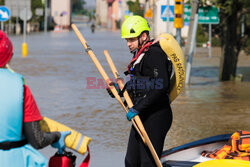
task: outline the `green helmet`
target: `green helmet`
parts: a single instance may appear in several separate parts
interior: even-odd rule
[[[121,38],[132,38],[137,37],[144,31],[150,31],[150,30],[149,26],[147,22],[143,17],[139,16],[131,16],[127,18],[122,25],[121,30]]]

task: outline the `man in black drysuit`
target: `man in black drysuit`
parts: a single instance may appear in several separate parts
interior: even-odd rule
[[[150,29],[145,19],[139,16],[131,16],[124,21],[121,30],[121,36],[126,39],[127,45],[134,56],[128,67],[127,73],[130,74],[130,81],[127,82],[125,86],[133,102],[134,106],[130,108],[127,117],[129,121],[138,114],[141,119],[147,133],[159,158],[161,157],[162,152],[166,135],[172,123],[172,114],[169,97],[170,85],[170,78],[172,66],[171,62],[168,60],[167,56],[161,48],[158,42],[150,41],[149,33]],[[125,167],[152,167],[156,166],[155,162],[151,153],[147,146],[143,142],[135,128],[132,125],[125,160]]]

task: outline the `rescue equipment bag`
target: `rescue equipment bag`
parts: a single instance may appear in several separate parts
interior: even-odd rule
[[[62,124],[46,117],[42,117],[44,118],[40,121],[41,128],[44,132],[48,132],[63,131],[71,131],[71,134],[65,137],[65,146],[83,155],[87,150],[88,148],[88,146],[91,140],[91,138],[83,135],[80,133]]]
[[[170,102],[172,103],[180,93],[182,90],[185,84],[185,58],[182,49],[178,43],[172,35],[165,33],[163,34],[162,34],[156,39],[152,42],[149,42],[142,48],[140,50],[137,54],[131,61],[128,66],[128,71],[125,72],[125,75],[129,74],[133,68],[134,63],[136,63],[137,59],[141,56],[142,52],[144,52],[153,44],[159,42],[161,48],[165,53],[171,62],[172,62],[174,70],[174,75],[175,76],[171,77],[170,84],[170,95],[169,93],[170,98]]]
[[[60,154],[57,152],[56,151],[55,155],[50,158],[49,163],[49,167],[75,167],[76,156],[71,152],[68,152],[64,150],[62,154]]]
[[[68,152],[64,150],[62,154],[59,154],[59,152],[56,152],[56,154],[50,158],[49,163],[49,167],[75,167],[76,163],[75,162],[77,157],[71,152]],[[89,166],[90,158],[90,152],[88,147],[87,151],[88,149],[88,155],[84,158],[83,162],[78,166],[80,167],[87,167]]]
[[[178,43],[172,35],[165,33],[163,34],[161,34],[158,39],[161,48],[165,53],[171,61],[173,65],[174,69],[174,76],[171,78],[170,83],[170,99],[171,103],[175,100],[178,95],[179,95],[183,88],[185,83],[185,58],[182,49]]]

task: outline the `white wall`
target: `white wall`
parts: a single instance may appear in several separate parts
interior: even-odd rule
[[[71,0],[51,0],[51,15],[56,23],[57,25],[66,26],[70,26],[71,10]],[[63,16],[60,16],[60,15],[63,11],[67,12],[67,14]]]
[[[96,0],[96,23],[99,24],[99,23],[103,26],[105,26],[107,23],[107,10],[108,6],[106,0]]]

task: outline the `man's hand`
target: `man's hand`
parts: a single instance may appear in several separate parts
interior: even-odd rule
[[[131,121],[132,118],[139,114],[139,112],[133,108],[130,108],[128,113],[126,115],[128,120]]]
[[[119,95],[120,93],[121,92],[117,83],[112,82],[111,81],[110,86],[114,86],[116,89]],[[109,95],[113,98],[115,97],[109,87],[106,88],[106,89]]]

